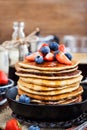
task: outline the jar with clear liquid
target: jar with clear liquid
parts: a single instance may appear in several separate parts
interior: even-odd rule
[[[15,70],[16,72],[15,67],[15,65],[18,61],[23,60],[25,53],[24,52],[24,46],[26,46],[25,48],[27,48],[27,46],[25,45],[21,44],[17,47],[14,47],[10,49],[9,50],[9,58],[10,62],[9,69],[9,78],[13,79],[16,86],[18,78],[18,77],[19,76],[15,75]],[[13,29],[12,38],[13,42],[16,41],[20,43],[20,41],[21,41],[25,38],[24,27],[24,22],[19,22],[21,23],[17,22],[14,22],[13,25]]]
[[[7,50],[1,46],[0,47],[0,70],[4,71],[8,76],[9,68],[9,61],[8,54],[8,50]]]
[[[18,41],[20,45],[18,46],[18,48],[13,48],[13,50],[14,52],[12,52],[15,55],[15,54],[18,55],[18,58],[16,57],[17,61],[19,60],[19,61],[22,61],[24,59],[25,55],[27,55],[28,54],[28,48],[26,44],[24,44],[25,32],[24,32],[24,22],[15,22],[13,23],[13,29],[15,30],[13,31],[12,38],[13,40],[18,40]],[[14,53],[14,52],[16,52]],[[16,60],[15,61],[16,62]]]

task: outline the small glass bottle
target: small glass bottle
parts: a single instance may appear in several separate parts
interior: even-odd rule
[[[18,28],[19,24],[18,22],[14,22],[13,25],[13,31],[12,36],[12,40],[18,40],[19,38],[19,26]]]
[[[13,29],[12,38],[13,40],[17,40],[25,38],[24,27],[24,22],[19,22],[21,23],[17,22],[14,22],[13,25]]]
[[[24,27],[24,22],[20,22],[19,25],[19,39],[21,39],[25,38]]]
[[[24,22],[20,22],[19,25],[19,39],[24,41],[22,41],[22,44],[20,40],[20,42],[21,44],[20,43],[19,50],[19,61],[23,61],[23,60],[26,54],[27,56],[28,52],[28,48],[26,44],[23,42],[25,42],[23,39],[25,38],[24,27]]]
[[[12,47],[12,49],[9,49],[9,64],[10,66],[14,66],[15,63],[18,62],[19,57],[19,53],[18,48]],[[16,20],[14,23],[13,21],[13,27],[12,40],[18,40],[19,38],[19,24]],[[14,57],[14,58],[13,59],[13,57]]]
[[[26,44],[24,44],[25,33],[24,32],[24,22],[19,22],[21,23],[17,22],[14,22],[13,25],[13,26],[12,40],[14,40],[18,42],[19,42],[20,45],[17,47],[13,47],[13,48],[9,50],[9,59],[10,63],[9,68],[9,78],[13,79],[15,84],[16,85],[17,85],[18,77],[19,76],[15,75],[15,70],[16,72],[15,68],[15,64],[19,61],[22,61],[25,55],[25,53],[29,53],[27,52],[27,48]]]

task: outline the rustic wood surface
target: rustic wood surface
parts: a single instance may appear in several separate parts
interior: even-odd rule
[[[33,31],[36,27],[40,27],[42,35],[52,34],[55,34],[59,36],[59,37],[63,37],[65,35],[69,34],[74,35],[78,35],[82,36],[87,35],[87,0],[74,0],[76,1],[68,0],[0,0],[0,43],[5,40],[7,40],[11,39],[12,29],[12,25],[14,21],[24,21],[25,23],[25,29],[26,35]]]
[[[8,106],[4,108],[5,109],[0,110],[0,130],[4,130],[5,126],[6,126],[6,122],[14,117],[11,116],[12,112],[11,110]],[[41,130],[81,130],[85,129],[86,130],[85,128],[87,128],[87,121],[84,122],[84,123],[79,126],[78,125],[75,129],[75,127],[66,129],[56,128],[41,128]],[[21,122],[22,130],[28,130],[29,126],[27,125],[25,125],[22,123]]]
[[[4,129],[7,121],[11,119],[13,117],[11,115],[12,113],[11,109],[7,106],[7,107],[1,110],[0,113],[0,128],[3,128]],[[29,126],[22,123],[21,122],[22,130],[28,130],[28,128]],[[41,130],[63,130],[65,129],[60,129],[58,128],[56,129],[52,128],[54,129],[48,128],[41,128]]]

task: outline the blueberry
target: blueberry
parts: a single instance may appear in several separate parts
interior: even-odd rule
[[[26,96],[25,99],[25,103],[28,104],[30,103],[30,98]]]
[[[30,102],[30,97],[27,96],[23,94],[23,96],[22,94],[19,98],[19,102],[29,104]]]
[[[56,54],[57,54],[61,51],[58,50],[54,52],[54,59],[56,59]]]
[[[40,49],[40,51],[43,52],[41,53],[45,55],[50,52],[50,48],[47,46],[45,46]]]
[[[26,95],[21,95],[19,98],[19,102],[24,103],[25,101]]]
[[[43,56],[39,55],[35,57],[35,62],[39,64],[43,63],[44,61]]]
[[[71,53],[67,52],[66,54],[65,52],[66,57],[70,60],[72,60],[72,57]]]
[[[29,127],[28,130],[40,130],[39,126],[33,126],[33,125]]]
[[[51,42],[49,45],[50,49],[54,51],[58,50],[58,46],[59,46],[57,42]]]

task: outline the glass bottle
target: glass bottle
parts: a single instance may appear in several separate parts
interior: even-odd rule
[[[10,66],[14,66],[15,63],[18,62],[19,57],[19,53],[18,48],[15,48],[14,46],[10,49],[9,50],[9,64]],[[12,40],[18,40],[19,38],[19,24],[16,20],[14,23],[13,21],[13,27]],[[14,57],[14,58],[13,59],[13,57]]]
[[[27,45],[24,43],[25,34],[24,31],[24,22],[19,22],[21,23],[17,22],[14,22],[13,25],[13,30],[14,28],[12,35],[12,40],[16,40],[15,41],[19,42],[20,45],[18,47],[14,47],[11,49],[9,51],[10,67],[9,65],[9,78],[13,79],[16,86],[18,78],[19,77],[15,75],[15,70],[16,72],[15,68],[15,64],[19,61],[22,61],[23,60],[25,55],[27,54],[25,53],[28,53]]]
[[[19,39],[21,39],[25,38],[24,27],[24,22],[20,22],[19,25],[19,32],[18,36],[19,34]]]
[[[17,22],[14,22],[13,25],[13,29],[12,38],[13,40],[17,40],[25,38],[24,27],[24,22],[19,22],[21,23]]]
[[[19,26],[18,28],[19,24],[18,22],[14,22],[13,25],[13,31],[12,36],[12,40],[18,40],[19,38]]]
[[[0,45],[0,70],[4,71],[8,76],[9,66],[9,61],[8,54],[8,50],[4,48]]]
[[[20,43],[21,43],[19,47],[19,61],[22,61],[24,59],[25,55],[29,54],[28,53],[28,49],[27,45],[26,45],[24,40],[23,39],[25,38],[24,27],[24,22],[20,22],[19,25],[19,39],[21,40]]]

